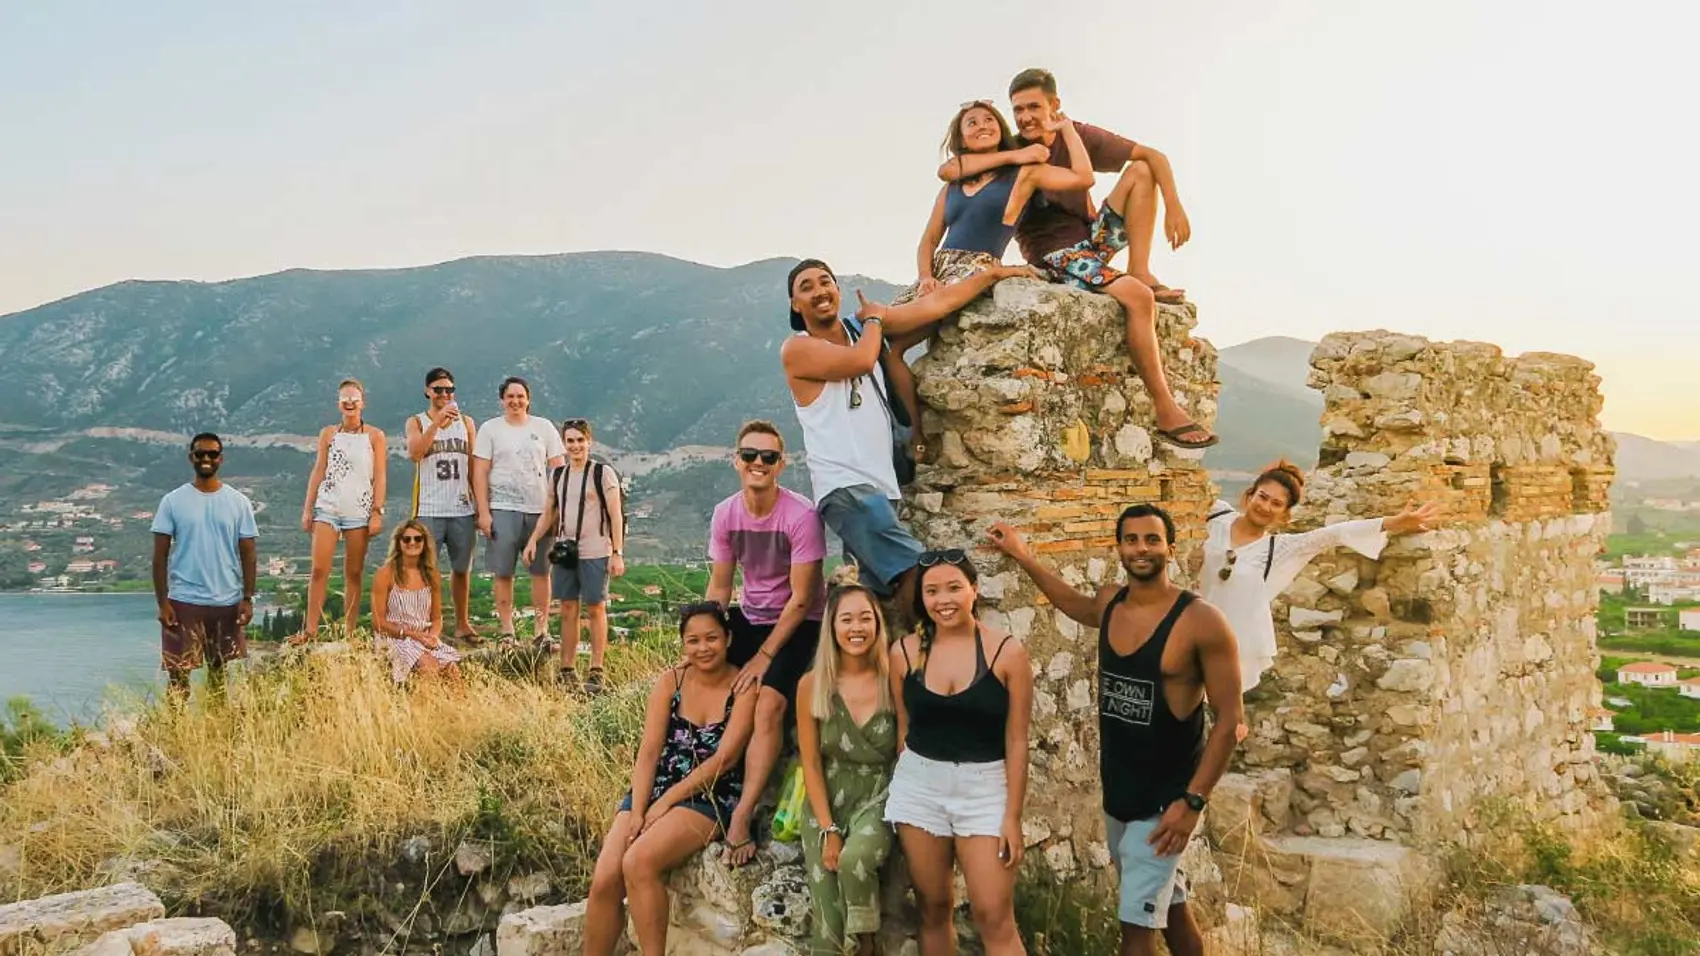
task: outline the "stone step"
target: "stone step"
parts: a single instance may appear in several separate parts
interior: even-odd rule
[[[139,883],[127,882],[105,887],[55,895],[0,906],[0,956],[20,956],[28,949],[69,947],[83,943],[92,943],[103,934],[165,917],[165,909],[158,897]]]
[[[78,950],[71,956],[235,956],[237,937],[232,927],[218,918],[163,918],[105,933],[93,943]]]
[[[1217,844],[1225,894],[1230,900],[1254,906],[1266,913],[1302,921],[1307,931],[1321,939],[1347,946],[1377,946],[1390,941],[1407,915],[1428,902],[1440,875],[1431,860],[1413,848],[1390,842],[1363,839],[1256,835],[1229,846]]]

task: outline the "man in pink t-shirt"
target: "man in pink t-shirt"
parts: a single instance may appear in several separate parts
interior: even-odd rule
[[[709,552],[712,568],[706,598],[728,608],[732,631],[728,660],[742,669],[734,692],[760,683],[754,733],[744,756],[743,796],[725,828],[729,862],[740,866],[755,855],[750,823],[757,801],[780,754],[784,720],[801,677],[812,667],[825,603],[822,563],[825,556],[825,526],[809,499],[777,484],[785,466],[783,437],[772,423],[758,420],[743,424],[735,443],[734,467],[740,477],[741,491],[718,504],[712,514]],[[735,573],[742,568],[743,586],[740,606],[730,607]]]

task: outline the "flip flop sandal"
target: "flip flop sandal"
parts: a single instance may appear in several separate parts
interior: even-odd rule
[[[1204,439],[1184,439],[1179,436],[1192,432],[1205,432],[1203,428],[1195,423],[1188,421],[1170,429],[1156,429],[1154,433],[1158,438],[1176,447],[1186,449],[1200,449],[1212,447],[1218,443],[1219,437],[1206,431],[1208,437]]]
[[[755,842],[753,837],[736,843],[727,842],[725,845],[724,858],[734,857],[738,851],[750,846]],[[728,865],[736,867],[748,866],[754,859],[753,853],[750,857],[740,862],[729,862]]]

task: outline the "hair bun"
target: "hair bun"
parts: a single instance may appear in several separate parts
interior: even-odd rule
[[[834,569],[829,578],[827,584],[829,588],[836,588],[856,586],[860,585],[858,566],[854,563],[847,562]]]

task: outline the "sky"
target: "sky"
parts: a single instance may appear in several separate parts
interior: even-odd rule
[[[649,3],[183,0],[0,2],[0,315],[127,278],[220,280],[293,268],[387,268],[489,254],[645,249],[724,267],[773,256],[822,256],[840,271],[911,281],[945,126],[961,101],[1004,96],[1012,74],[1035,64],[1057,72],[1065,111],[1166,152],[1194,230],[1187,247],[1154,255],[1153,270],[1199,305],[1199,333],[1221,347],[1271,334],[1316,339],[1330,331],[1381,328],[1588,357],[1604,377],[1607,425],[1660,438],[1700,438],[1694,371],[1699,356],[1700,126],[1692,121],[1700,64],[1691,51],[1700,9],[1678,3],[1290,0],[1086,4],[1063,19],[1036,2],[921,3],[869,0],[822,9],[797,2]]]

